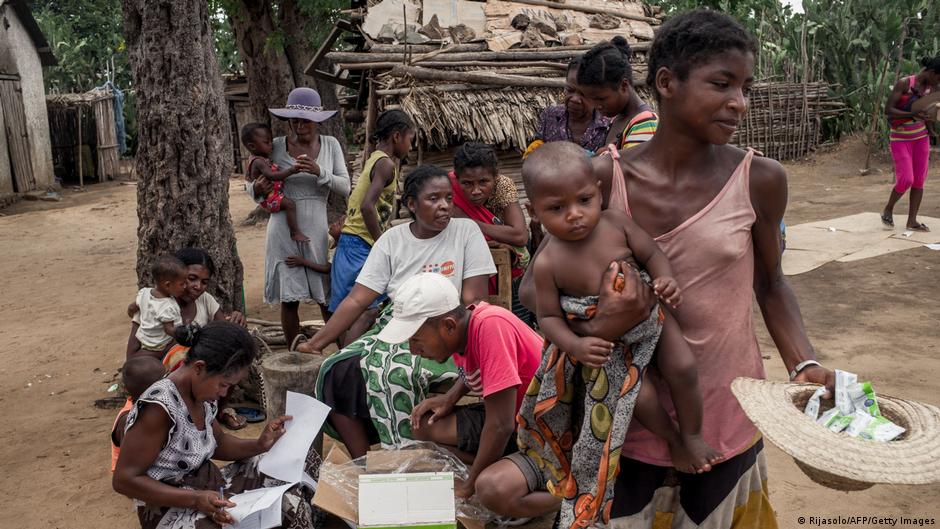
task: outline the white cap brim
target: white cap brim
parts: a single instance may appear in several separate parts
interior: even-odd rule
[[[421,318],[413,320],[393,317],[389,322],[375,337],[379,340],[391,344],[398,344],[406,342],[410,339],[425,322],[428,318]]]

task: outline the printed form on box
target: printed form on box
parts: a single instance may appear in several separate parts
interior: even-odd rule
[[[359,527],[373,529],[393,527],[398,528],[456,529],[456,516],[454,490],[454,477],[452,472],[431,472],[429,473],[397,474],[364,474],[359,476]]]

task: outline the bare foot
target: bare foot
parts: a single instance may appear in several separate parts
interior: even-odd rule
[[[295,233],[291,234],[291,238],[293,241],[300,242],[307,242],[310,240],[306,235],[299,231]]]
[[[670,445],[670,452],[674,466],[678,471],[689,473],[703,473],[711,470],[713,466],[723,461],[724,457],[712,448],[702,439],[700,434],[693,435],[682,435],[682,444]]]

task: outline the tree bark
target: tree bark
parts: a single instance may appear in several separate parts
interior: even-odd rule
[[[274,38],[277,31],[272,13],[270,0],[241,0],[237,5],[237,11],[230,16],[233,30],[244,65],[249,91],[249,100],[253,117],[257,121],[271,124],[275,137],[289,133],[289,126],[286,121],[273,118],[267,109],[281,107],[285,104],[289,93],[294,87],[292,72],[284,54]]]
[[[189,246],[202,248],[211,255],[217,270],[210,288],[223,307],[241,309],[243,305],[242,285],[243,269],[237,254],[235,236],[229,210],[228,194],[231,160],[231,138],[222,82],[214,49],[206,0],[123,0],[124,31],[137,98],[139,137],[136,167],[138,178],[138,236],[137,271],[139,287],[153,284],[150,269],[154,260],[161,255]]]

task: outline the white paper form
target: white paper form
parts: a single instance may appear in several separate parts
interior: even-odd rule
[[[454,476],[451,472],[433,473],[391,474],[365,474],[359,476],[359,527],[375,527],[404,525],[455,524]]]
[[[227,508],[226,511],[235,519],[236,523],[226,526],[235,529],[267,529],[280,526],[282,521],[282,495],[296,483],[289,483],[279,486],[251,490],[228,498],[231,502],[236,503],[235,507]]]
[[[304,480],[304,463],[311,445],[327,417],[330,407],[307,395],[288,391],[286,395],[286,415],[292,416],[292,420],[285,423],[286,432],[261,459],[258,469],[267,476],[289,483],[297,483]]]

